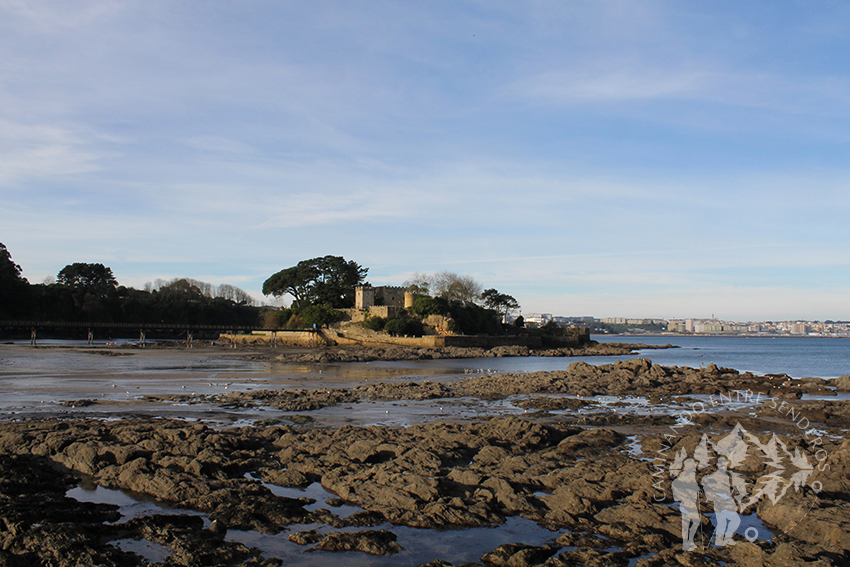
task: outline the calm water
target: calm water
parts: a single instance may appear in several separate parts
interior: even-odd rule
[[[615,342],[660,345],[671,344],[679,348],[658,350],[649,348],[631,356],[575,357],[517,357],[391,362],[372,362],[371,366],[396,367],[402,365],[409,368],[422,369],[423,373],[441,370],[478,369],[515,372],[565,369],[570,364],[580,360],[593,364],[602,364],[641,357],[665,366],[680,366],[699,367],[714,363],[720,366],[759,374],[784,373],[796,378],[809,377],[832,378],[850,374],[850,338],[798,337],[682,337],[672,336],[654,337],[592,336],[600,343]]]
[[[564,369],[579,360],[598,365],[642,356],[662,365],[699,367],[711,364],[760,374],[785,373],[795,378],[814,377],[832,378],[850,374],[850,339],[809,337],[785,338],[747,337],[593,337],[601,342],[638,342],[661,345],[671,343],[679,348],[641,351],[635,355],[603,357],[521,357],[403,361],[377,361],[365,363],[324,364],[297,364],[245,359],[238,350],[227,353],[178,350],[127,350],[125,356],[102,356],[97,347],[85,351],[56,348],[32,349],[25,346],[0,346],[0,418],[8,411],[55,409],[55,404],[83,399],[118,402],[134,402],[149,396],[197,395],[204,396],[254,389],[345,387],[384,381],[432,380],[437,381],[456,380],[470,372],[528,372]]]
[[[850,374],[850,338],[801,337],[625,337],[593,336],[594,340],[601,342],[631,342],[657,345],[672,344],[681,348],[643,351],[640,355],[666,366],[682,366],[701,367],[713,362],[717,365],[760,374],[775,373],[785,373],[795,378],[814,377],[832,378]]]

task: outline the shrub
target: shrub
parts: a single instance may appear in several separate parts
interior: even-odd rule
[[[297,309],[297,316],[302,319],[305,327],[308,328],[315,326],[320,327],[326,326],[342,319],[342,314],[338,311],[333,309],[329,303],[311,305]]]
[[[387,322],[387,318],[376,316],[369,316],[362,322],[362,326],[367,329],[378,332],[383,331]]]
[[[408,335],[413,336],[422,336],[424,333],[424,328],[421,321],[409,317],[405,311],[397,316],[386,321],[384,327],[384,331],[394,336]]]
[[[417,296],[414,300],[413,304],[410,308],[410,310],[413,314],[423,318],[433,314],[440,315],[444,315],[449,312],[450,308],[448,301],[442,298],[435,298],[427,296]]]
[[[262,317],[263,323],[263,328],[268,329],[274,329],[286,327],[286,326],[291,314],[289,309],[276,309],[272,310],[263,311]]]

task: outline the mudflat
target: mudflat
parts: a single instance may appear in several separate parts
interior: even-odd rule
[[[846,565],[850,558],[850,442],[850,409],[841,392],[850,380],[792,379],[783,375],[759,376],[713,365],[703,368],[663,367],[643,358],[605,364],[571,363],[564,371],[494,372],[483,365],[481,352],[467,365],[373,364],[383,353],[340,349],[309,350],[193,348],[37,348],[0,346],[0,416],[0,565],[463,565]],[[453,353],[385,352],[383,357],[401,361],[438,360]],[[153,507],[134,513],[128,502],[147,502]],[[129,500],[111,502],[96,495],[117,495]]]

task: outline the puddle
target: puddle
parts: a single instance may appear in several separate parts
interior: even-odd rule
[[[646,457],[642,449],[642,446],[637,435],[632,435],[626,437],[627,441],[624,445],[624,448],[630,457],[637,460],[648,461],[653,461],[655,457]]]
[[[482,556],[503,544],[520,542],[531,545],[542,545],[553,542],[560,534],[540,527],[533,521],[518,517],[509,517],[504,524],[492,527],[443,530],[421,529],[385,524],[372,528],[350,528],[334,529],[321,524],[306,524],[289,526],[289,531],[275,535],[229,530],[225,539],[260,549],[265,557],[278,557],[287,565],[302,567],[325,567],[330,564],[339,564],[356,567],[377,566],[420,565],[440,558],[454,565],[479,561]],[[288,540],[288,534],[316,528],[321,534],[333,531],[353,532],[368,529],[388,529],[397,535],[397,541],[405,550],[393,556],[373,556],[359,552],[308,552],[309,546],[300,546]]]
[[[355,513],[363,511],[363,508],[353,505],[346,504],[339,506],[330,506],[326,501],[332,498],[338,498],[335,494],[331,493],[324,489],[320,482],[315,482],[304,488],[298,488],[284,487],[264,482],[254,476],[250,473],[245,473],[245,478],[259,482],[277,496],[296,499],[301,498],[309,498],[317,501],[312,504],[303,507],[309,511],[315,511],[322,508],[329,509],[336,515],[341,518],[345,518]]]
[[[628,567],[635,567],[638,563],[640,561],[644,559],[648,559],[653,557],[656,555],[654,554],[648,554],[640,556],[631,558],[626,566]]]
[[[173,554],[171,549],[163,545],[145,540],[123,539],[115,540],[110,543],[125,552],[129,552],[134,553],[140,556],[150,563],[160,563],[164,561]]]
[[[807,401],[846,401],[850,400],[850,392],[838,392],[833,395],[824,395],[803,393],[800,400]]]
[[[773,532],[765,526],[755,513],[743,516],[740,516],[740,524],[736,530],[737,534],[742,536],[751,541],[760,540],[771,544],[773,537]],[[714,513],[708,513],[704,515],[710,519],[712,526],[716,527],[716,518]],[[712,544],[714,535],[712,531]]]
[[[129,519],[157,514],[176,515],[174,514],[203,516],[205,528],[209,526],[210,522],[206,514],[189,509],[174,507],[144,495],[131,493],[119,490],[105,488],[94,484],[89,479],[84,479],[79,486],[69,489],[65,495],[80,502],[87,502],[101,504],[110,504],[118,506],[122,518],[114,523],[119,523]]]
[[[504,524],[492,527],[435,530],[397,526],[387,523],[373,528],[351,527],[336,529],[323,524],[300,524],[289,526],[286,532],[270,535],[249,531],[231,530],[227,531],[227,539],[260,549],[264,556],[281,558],[288,565],[324,567],[330,563],[356,566],[377,566],[416,565],[426,563],[439,558],[454,564],[459,564],[479,561],[482,556],[502,544],[520,542],[532,545],[542,545],[556,539],[560,534],[541,527],[533,521],[518,517],[509,517]],[[333,553],[320,551],[306,552],[312,546],[300,546],[288,540],[288,534],[313,529],[325,534],[333,531],[354,532],[368,529],[393,531],[398,538],[397,542],[406,550],[393,556],[381,557],[358,552]],[[344,518],[364,509],[353,505],[329,507],[325,501],[336,496],[323,488],[320,483],[314,483],[303,489],[282,487],[260,481],[248,472],[244,478],[259,481],[275,495],[291,498],[312,498],[317,502],[304,507],[309,510],[328,508],[339,517]]]

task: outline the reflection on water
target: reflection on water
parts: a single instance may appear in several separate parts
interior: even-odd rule
[[[284,487],[260,481],[250,473],[246,473],[245,478],[259,482],[273,494],[277,496],[294,499],[303,498],[309,498],[317,501],[303,507],[309,511],[315,511],[322,508],[329,508],[330,506],[326,501],[330,499],[337,498],[335,494],[328,492],[319,482],[315,482],[304,488],[290,487]],[[332,510],[334,514],[341,518],[345,518],[355,513],[363,511],[363,508],[353,505],[344,504],[339,506],[333,506]]]
[[[455,565],[479,561],[483,555],[506,543],[522,543],[530,545],[542,545],[553,542],[560,534],[540,527],[533,521],[518,517],[509,517],[504,524],[492,527],[441,530],[421,529],[385,524],[370,529],[391,531],[396,534],[398,542],[405,550],[393,556],[373,556],[359,552],[308,552],[309,546],[301,546],[289,541],[286,534],[271,535],[233,530],[228,531],[226,539],[261,549],[265,557],[276,557],[284,560],[284,564],[302,567],[324,567],[331,564],[351,565],[356,567],[375,566],[419,565],[439,558]],[[346,528],[336,529],[318,524],[300,524],[288,527],[291,533],[315,529],[322,533],[334,531],[351,532],[361,531],[365,528]]]
[[[157,514],[167,514],[195,515],[203,517],[205,527],[209,526],[210,522],[206,514],[192,510],[172,506],[148,496],[119,490],[105,488],[94,484],[88,479],[83,479],[79,486],[69,489],[65,495],[80,502],[87,502],[101,504],[109,504],[117,506],[122,517],[116,524],[130,519]]]
[[[359,552],[308,552],[309,546],[301,546],[287,539],[290,533],[314,529],[324,534],[334,531],[357,532],[367,528],[334,528],[321,524],[294,524],[279,534],[271,535],[250,531],[228,530],[225,540],[239,542],[260,549],[265,557],[276,557],[284,560],[284,564],[302,567],[323,567],[334,563],[361,567],[374,566],[418,565],[439,558],[454,564],[477,561],[485,554],[502,544],[520,542],[531,545],[542,545],[553,542],[560,534],[540,527],[533,521],[518,517],[509,517],[504,524],[492,527],[437,530],[411,528],[387,523],[370,529],[392,531],[405,551],[393,556],[379,557]],[[141,496],[93,485],[89,483],[71,489],[65,494],[79,501],[118,505],[123,520],[156,514],[187,514],[203,516],[206,529],[211,525],[205,514],[191,510],[173,507]],[[305,508],[313,510],[328,506],[324,501],[334,496],[315,483],[304,489],[288,488],[262,483],[275,494],[290,498],[311,498],[318,501]],[[151,562],[163,561],[171,552],[168,548],[143,540],[126,539],[115,542],[122,550],[135,552]],[[352,505],[331,508],[341,518],[363,509]]]
[[[38,348],[0,344],[0,412],[57,412],[57,405],[84,399],[123,404],[175,396],[204,397],[249,390],[330,387],[349,387],[377,382],[410,381],[455,381],[472,372],[498,373],[564,370],[577,360],[599,365],[632,358],[636,355],[593,357],[520,357],[315,364],[291,363],[250,359],[245,353],[205,349],[139,349],[114,347]],[[641,341],[650,344],[674,344],[681,348],[643,351],[637,354],[661,365],[701,367],[711,362],[743,371],[785,373],[795,377],[812,376],[831,377],[850,373],[850,339],[822,338],[666,337],[593,337],[603,342]],[[103,407],[92,406],[88,409],[76,407],[74,413],[103,413]],[[849,394],[841,394],[831,400],[850,400]]]
[[[161,563],[172,554],[171,549],[160,544],[143,539],[138,540],[130,539],[121,539],[108,542],[126,552],[130,552],[140,556],[150,563]]]

